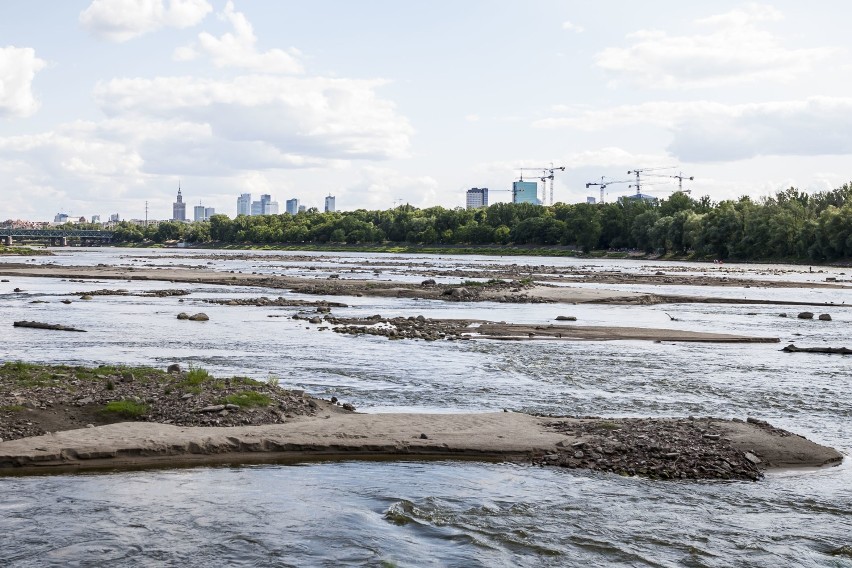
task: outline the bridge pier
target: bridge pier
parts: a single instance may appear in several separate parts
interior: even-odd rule
[[[5,246],[12,246],[13,242],[12,236],[8,235],[10,236],[4,236],[2,237],[2,241]]]
[[[66,237],[61,237],[58,239],[60,242],[62,247],[67,247],[68,245],[68,238]]]

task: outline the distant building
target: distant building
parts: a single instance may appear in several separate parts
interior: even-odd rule
[[[589,204],[596,204],[596,198],[592,196],[587,196],[587,200],[586,203]]]
[[[624,195],[624,199],[631,200],[643,200],[649,202],[655,202],[659,199],[656,197],[648,194],[636,193],[638,194],[633,194],[625,196]]]
[[[205,207],[202,205],[198,205],[193,207],[194,213],[193,217],[194,221],[202,221],[206,220],[205,215]]]
[[[329,195],[325,197],[325,201],[324,212],[336,212],[335,200],[335,196]]]
[[[69,215],[64,213],[57,213],[54,218],[54,223],[64,223],[68,222],[69,218]]]
[[[237,202],[237,215],[244,215],[248,216],[252,214],[251,205],[251,193],[243,193],[238,197]]]
[[[529,203],[537,205],[542,204],[538,198],[538,186],[537,182],[521,181],[515,181],[512,188],[513,203]]]
[[[111,223],[120,222],[120,216],[118,213],[114,213],[110,215],[109,220]]]
[[[262,194],[259,201],[251,202],[251,215],[274,215],[279,213],[279,206],[277,201],[273,201],[269,194]]]
[[[91,223],[95,224],[101,222],[100,215],[92,215],[91,218]]]
[[[299,205],[298,210],[299,214],[300,213],[306,212],[306,206],[304,205]]]
[[[293,198],[286,201],[286,212],[291,215],[296,215],[299,210],[299,201],[297,198]]]
[[[176,200],[173,204],[173,213],[172,220],[181,221],[186,221],[186,205],[183,200],[180,187],[179,187]]]
[[[209,220],[212,216],[216,214],[215,212],[215,208],[211,207],[206,207],[204,212],[205,218],[205,220]]]
[[[466,191],[466,209],[476,209],[486,207],[488,206],[488,188],[472,188]]]

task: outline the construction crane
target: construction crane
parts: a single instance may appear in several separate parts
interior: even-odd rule
[[[550,181],[549,200],[549,205],[553,206],[554,200],[554,174],[557,170],[561,171],[565,171],[566,167],[564,166],[554,167],[551,162],[551,167],[545,172],[550,175],[545,175],[539,179],[546,185],[548,179]]]
[[[601,176],[601,182],[590,182],[585,184],[585,187],[588,188],[592,186],[600,186],[600,203],[604,203],[604,191],[607,186],[613,184],[629,183],[633,180],[615,180],[607,182],[605,180],[605,176]]]
[[[529,171],[542,172],[534,176],[535,177],[543,182],[547,179],[549,175],[552,175],[552,170],[547,167],[523,167],[518,169],[520,172],[519,181],[524,182],[524,170]],[[546,200],[546,186],[544,192],[542,201]],[[551,172],[550,174],[547,172]],[[526,176],[529,178],[530,176]]]
[[[678,180],[678,191],[689,194],[691,190],[684,191],[682,187],[682,183],[685,178],[690,181],[694,180],[694,176],[685,177],[680,171],[679,175],[669,176]]]
[[[657,171],[662,170],[667,170],[674,169],[674,167],[656,167],[654,168],[647,168],[630,170],[626,173],[629,175],[635,175],[635,181],[636,193],[638,197],[641,193],[641,188],[642,182],[640,176],[644,174],[647,176],[656,177],[672,177],[670,176],[663,176],[659,174],[647,174],[647,172]]]

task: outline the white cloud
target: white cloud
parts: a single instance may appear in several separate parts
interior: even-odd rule
[[[257,39],[252,26],[243,13],[235,11],[233,3],[229,0],[223,12],[219,14],[220,19],[227,21],[233,26],[234,33],[226,33],[218,38],[207,32],[199,33],[197,45],[180,47],[175,51],[174,58],[180,61],[195,59],[201,54],[206,54],[217,68],[234,67],[268,73],[277,73],[294,74],[304,72],[303,67],[298,58],[300,52],[292,48],[288,51],[273,49],[259,53],[256,48]]]
[[[533,126],[540,128],[572,128],[589,131],[599,131],[636,125],[649,125],[669,130],[673,136],[667,150],[680,160],[692,162],[705,162],[746,159],[763,155],[788,155],[807,156],[852,154],[852,98],[813,97],[803,100],[783,101],[728,105],[711,101],[657,102],[620,106],[607,109],[560,108],[566,116],[556,116],[534,122]]]
[[[212,6],[205,0],[169,0],[167,8],[164,0],[93,0],[89,7],[80,14],[79,21],[82,26],[95,36],[115,42],[123,42],[166,27],[183,28],[191,27],[197,24],[212,11]]]
[[[697,88],[766,81],[790,82],[798,75],[811,69],[817,62],[824,61],[839,51],[828,47],[804,48],[787,48],[786,42],[771,32],[758,28],[757,23],[781,19],[781,14],[772,7],[751,4],[744,8],[698,20],[696,24],[715,28],[707,33],[692,35],[671,35],[661,30],[643,30],[627,35],[632,44],[625,48],[611,47],[599,52],[595,59],[597,65],[617,77],[623,77],[638,85],[650,88]]]
[[[585,30],[583,27],[569,21],[562,22],[562,29],[569,31],[572,31],[577,33],[581,33]]]
[[[671,153],[687,161],[698,162],[738,160],[767,155],[785,155],[808,156],[852,154],[852,98],[813,97],[803,101],[772,102],[732,106],[699,116],[684,116],[673,128],[674,137],[668,148]]]
[[[39,105],[32,92],[32,83],[36,73],[46,66],[46,62],[36,57],[35,52],[32,48],[17,48],[13,46],[0,48],[0,118],[7,117],[26,117],[35,113]]]
[[[408,121],[397,113],[393,103],[378,96],[375,90],[385,83],[378,80],[299,78],[264,75],[251,75],[223,81],[207,80],[190,77],[167,77],[152,79],[116,79],[96,86],[93,96],[107,115],[160,120],[176,120],[208,125],[214,138],[236,142],[257,142],[291,155],[329,159],[386,159],[406,157],[412,130]]]

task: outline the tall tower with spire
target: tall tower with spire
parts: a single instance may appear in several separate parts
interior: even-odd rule
[[[172,220],[179,221],[186,221],[186,205],[183,200],[180,187],[180,183],[179,186],[176,200],[173,204],[173,215]]]

